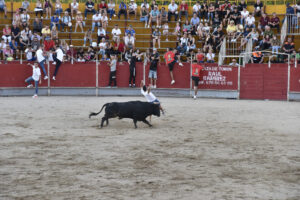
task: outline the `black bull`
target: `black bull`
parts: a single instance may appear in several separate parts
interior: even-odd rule
[[[100,111],[98,113],[94,113],[94,112],[90,113],[89,118],[92,116],[98,115],[103,109],[105,106],[105,114],[103,118],[102,119],[100,127],[102,128],[103,126],[104,121],[106,121],[107,126],[109,123],[108,119],[117,117],[120,119],[125,118],[129,118],[133,119],[134,124],[136,129],[137,128],[137,124],[136,126],[137,121],[141,121],[145,123],[151,127],[152,126],[146,119],[148,116],[153,115],[160,116],[160,113],[159,104],[155,104],[146,102],[136,101],[132,101],[128,102],[120,102],[122,103],[116,102],[108,103],[104,104]]]

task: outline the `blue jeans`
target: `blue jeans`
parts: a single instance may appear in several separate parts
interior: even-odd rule
[[[93,15],[96,13],[95,9],[90,10],[92,11],[85,9],[84,15],[86,19],[88,11],[89,13],[93,13]]]
[[[214,61],[212,60],[208,60],[207,63],[214,63]]]
[[[60,23],[56,24],[57,30],[60,31],[60,24],[58,24]],[[50,30],[52,30],[52,28],[55,24],[54,23],[50,23]]]
[[[276,52],[277,54],[280,48],[280,46],[272,46],[272,53]]]
[[[145,17],[140,17],[140,21],[143,22],[148,22],[148,16],[143,16]]]
[[[63,11],[63,9],[59,8],[61,9],[56,9],[55,12],[56,15],[60,16]]]
[[[39,82],[34,80],[32,77],[30,77],[26,79],[25,82],[28,82],[26,83],[31,84],[32,81],[34,81],[35,85],[35,94],[38,94],[38,86]]]
[[[110,20],[115,13],[115,10],[113,9],[108,9],[107,11],[109,15]]]
[[[100,25],[100,22],[92,22],[92,33],[94,31],[95,27],[95,26],[100,27],[101,23]]]
[[[102,59],[104,59],[105,53],[105,49],[100,49],[99,52],[102,56]]]
[[[84,47],[86,45],[87,39],[88,38],[84,37]],[[92,41],[90,40],[89,39],[90,47],[92,45]]]
[[[44,73],[44,76],[47,76],[47,71],[46,73],[45,66],[44,65],[46,60],[45,59],[39,63]]]

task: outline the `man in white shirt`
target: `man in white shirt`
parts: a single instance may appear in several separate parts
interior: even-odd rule
[[[30,25],[29,23],[30,17],[29,13],[28,15],[26,10],[24,10],[24,11],[21,15],[21,20],[23,28],[24,28]]]
[[[126,49],[134,49],[135,43],[135,38],[129,33],[130,34],[126,34],[128,35],[124,37],[124,41]]]
[[[106,32],[101,25],[98,29],[97,34],[97,38],[98,36],[97,40],[97,44],[99,44],[102,40],[102,38],[106,38]]]
[[[175,17],[175,21],[177,21],[178,15],[178,6],[175,2],[175,0],[172,0],[171,4],[169,4],[168,9],[168,20],[170,23],[171,19],[171,16],[174,15]]]
[[[45,66],[44,65],[46,61],[46,58],[45,58],[43,50],[44,46],[42,44],[36,52],[37,61],[41,67],[44,73],[44,78],[45,80],[48,79],[47,72],[45,69]]]
[[[54,80],[56,80],[56,76],[59,68],[60,67],[62,62],[63,62],[63,58],[64,54],[61,48],[60,47],[56,47],[56,52],[55,50],[56,55],[53,56],[56,66],[55,71],[52,78]]]
[[[38,95],[38,86],[39,82],[41,85],[41,72],[39,66],[38,68],[38,63],[34,63],[34,65],[33,65],[29,63],[27,65],[31,66],[33,70],[32,76],[26,79],[25,82],[28,83],[27,89],[28,88],[30,88],[34,86],[31,83],[33,80],[35,84],[35,95],[34,93],[33,98],[36,98]]]
[[[114,28],[113,28],[111,33],[113,37],[113,40],[117,41],[120,37],[121,33],[121,31],[117,24],[116,24]]]
[[[99,45],[100,51],[99,49],[99,54],[103,55],[102,56],[102,60],[105,60],[105,56],[107,45],[105,38],[102,38],[102,40],[100,44]]]
[[[100,24],[101,18],[101,14],[100,16],[99,12],[95,12],[97,13],[93,15],[92,18],[92,32],[94,32],[95,26],[100,27],[101,23]]]
[[[128,5],[127,13],[128,11],[127,15],[129,16],[130,14],[134,14],[135,16],[135,21],[137,18],[136,19],[137,13],[137,4],[133,1],[135,0],[130,0],[130,2]]]
[[[255,28],[255,19],[253,15],[251,14],[253,13],[249,13],[249,15],[246,19],[246,22],[245,29],[248,28],[253,29],[251,28]]]
[[[193,15],[195,12],[198,17],[200,15],[199,11],[200,13],[201,6],[199,1],[197,1],[195,5],[193,7]]]
[[[249,15],[249,11],[245,8],[244,7],[242,12],[241,10],[241,24],[244,25],[246,19]]]

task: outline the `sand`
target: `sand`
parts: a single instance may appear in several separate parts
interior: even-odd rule
[[[41,97],[34,99],[27,97],[6,97],[0,99],[0,199],[46,200],[51,199],[129,199],[148,200],[152,199],[165,200],[188,199],[186,200],[257,199],[265,200],[269,199],[300,200],[300,102],[200,99],[194,100],[186,98],[160,98],[167,112],[165,116],[152,118],[153,129],[140,122],[136,130],[131,120],[111,119],[108,127],[98,128],[102,114],[92,119],[88,119],[89,112],[98,111],[104,103],[112,101],[145,100],[139,97]]]

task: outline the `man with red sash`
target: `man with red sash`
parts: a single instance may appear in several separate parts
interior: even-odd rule
[[[192,68],[192,79],[194,83],[194,97],[192,98],[196,99],[197,97],[198,87],[199,79],[200,81],[201,72],[204,68],[199,64],[198,65],[197,61],[193,61]]]

